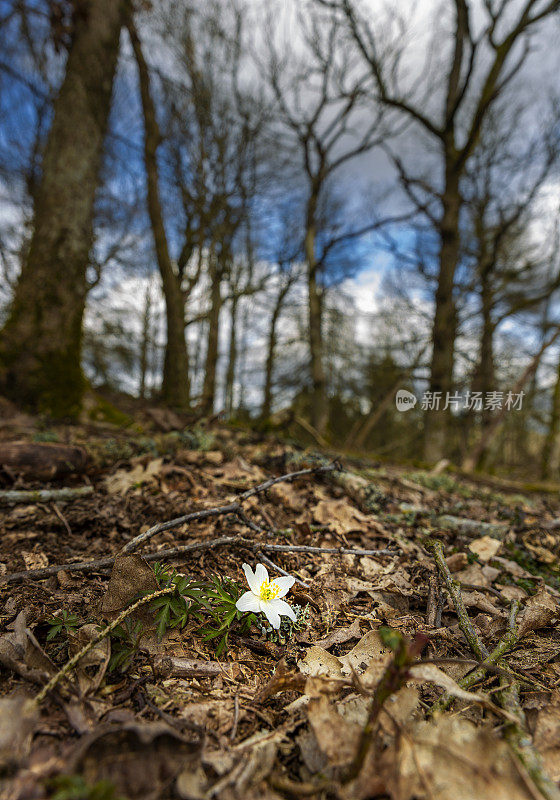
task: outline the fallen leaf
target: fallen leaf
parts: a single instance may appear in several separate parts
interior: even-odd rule
[[[553,781],[560,782],[560,693],[555,691],[548,704],[542,709],[538,713],[533,740],[534,745],[541,754],[547,774]]]
[[[493,558],[498,553],[502,546],[500,541],[487,535],[476,539],[469,543],[469,549],[478,556],[481,561],[486,562]]]
[[[39,722],[39,709],[29,698],[22,696],[0,697],[0,766],[2,770],[13,768],[23,761],[28,754],[33,733]]]
[[[141,596],[159,590],[159,585],[152,570],[147,562],[138,554],[116,556],[107,589],[101,603],[101,610],[108,619],[112,619]],[[155,616],[145,604],[130,616],[130,619],[138,619],[148,630],[155,626]]]
[[[369,524],[370,520],[368,516],[360,511],[345,499],[337,500],[327,499],[319,502],[315,507],[313,511],[313,517],[316,522],[331,528],[340,535],[344,535],[357,530],[363,530]]]
[[[330,766],[342,766],[350,762],[356,753],[361,732],[361,727],[357,724],[349,722],[342,717],[334,707],[327,697],[323,695],[317,698],[311,698],[308,705],[308,718],[319,748],[326,756]]]
[[[140,800],[157,800],[183,769],[199,761],[202,744],[201,740],[190,740],[164,722],[139,722],[132,720],[120,723],[106,723],[81,739],[69,761],[68,772],[81,774],[88,783],[93,784],[103,780],[108,781],[115,786],[116,794]]]
[[[462,689],[453,679],[434,664],[416,664],[410,668],[409,673],[411,679],[418,683],[431,682],[445,689],[447,693],[459,699],[467,701],[486,702],[487,698],[482,694],[467,691]]]
[[[141,464],[136,465],[132,470],[121,469],[105,479],[104,483],[106,490],[109,494],[125,494],[132,487],[140,485],[154,480],[161,470],[163,462],[163,458],[158,458],[150,461],[145,465]]]
[[[21,550],[21,555],[24,561],[26,570],[31,570],[40,569],[48,566],[49,563],[48,558],[44,552],[32,552]]]
[[[378,775],[383,779],[385,790],[393,800],[501,800],[534,800],[534,791],[520,779],[520,774],[508,745],[486,728],[478,728],[468,721],[457,717],[442,717],[433,722],[418,722],[403,730],[377,760]],[[368,797],[364,785],[359,793],[359,782],[355,788],[355,796]]]
[[[303,674],[309,676],[323,676],[333,678],[338,678],[342,676],[342,665],[340,659],[330,653],[320,646],[315,645],[308,649],[304,658],[298,662],[298,667]]]
[[[363,677],[365,682],[369,684],[378,680],[392,657],[392,652],[381,640],[377,631],[373,630],[367,632],[357,644],[345,655],[340,657],[340,661],[343,675],[349,675],[353,672],[364,673]]]
[[[553,620],[559,616],[559,610],[556,602],[550,594],[545,589],[541,589],[539,592],[528,600],[520,616],[518,630],[518,637],[521,638],[531,632],[547,626],[551,624]]]
[[[353,639],[360,639],[360,624],[357,618],[350,626],[338,629],[334,631],[326,638],[317,642],[317,645],[327,650],[331,648],[332,646],[345,643]]]

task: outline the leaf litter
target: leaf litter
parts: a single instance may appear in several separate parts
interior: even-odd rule
[[[61,430],[56,434],[91,453],[86,470],[46,481],[0,471],[1,488],[36,489],[93,485],[93,493],[57,503],[31,503],[3,509],[1,521],[0,746],[0,795],[12,798],[95,797],[220,799],[318,797],[358,800],[377,797],[398,800],[512,800],[560,796],[560,668],[558,539],[552,529],[560,508],[553,496],[513,494],[511,488],[486,488],[459,477],[452,480],[393,467],[375,468],[365,462],[345,462],[343,472],[312,475],[275,485],[245,501],[242,514],[217,515],[157,533],[140,552],[122,556],[122,548],[144,529],[191,512],[225,505],[258,483],[297,469],[329,462],[325,457],[291,448],[269,437],[216,425],[210,430],[141,435],[87,426]],[[287,598],[302,618],[276,631],[256,617],[244,631],[236,621],[220,654],[215,639],[201,635],[207,621],[181,612],[172,585],[159,607],[169,614],[161,636],[154,607],[144,602],[131,614],[128,609],[167,580],[203,583],[217,575],[215,608],[226,608],[221,580],[229,577],[245,589],[242,563],[256,564],[266,554],[271,578],[286,572],[298,579]],[[38,706],[32,698],[74,655],[90,647]],[[431,548],[437,541],[465,612],[453,602]],[[67,568],[45,577],[8,582],[11,574],[63,564]],[[103,568],[73,572],[71,564],[109,556],[115,560]],[[363,549],[368,556],[295,549],[301,547]],[[192,544],[202,547],[158,562],[157,553]],[[127,614],[115,632],[98,641],[100,630]],[[482,668],[469,636],[490,655]],[[213,546],[221,536],[234,544]]]

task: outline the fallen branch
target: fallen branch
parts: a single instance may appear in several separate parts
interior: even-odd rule
[[[433,553],[437,568],[443,580],[455,608],[459,621],[459,625],[472,650],[480,661],[484,661],[489,655],[488,651],[471,622],[466,609],[459,584],[453,580],[451,573],[445,559],[441,543],[432,540],[427,546]]]
[[[395,549],[370,549],[326,547],[318,547],[302,545],[280,545],[256,541],[238,536],[224,536],[209,540],[190,543],[163,550],[154,551],[141,554],[146,561],[159,561],[185,555],[190,553],[213,549],[222,546],[240,546],[250,548],[256,553],[261,550],[272,552],[288,552],[325,553],[343,555],[367,556],[372,555],[396,555],[400,552]],[[29,579],[45,579],[62,571],[87,573],[105,570],[112,567],[115,561],[115,556],[108,556],[100,559],[57,565],[0,576],[0,585],[15,583]]]
[[[533,746],[531,738],[527,731],[525,716],[519,701],[519,687],[515,677],[513,684],[508,676],[501,679],[503,688],[498,696],[500,704],[509,715],[509,721],[505,729],[505,736],[520,764],[527,774],[528,778],[546,800],[560,800],[560,791],[544,770],[540,756]],[[462,688],[467,689],[485,677],[487,664],[499,664],[504,654],[515,646],[518,638],[517,617],[519,610],[519,601],[512,601],[506,632],[492,653],[488,652],[471,623],[463,603],[459,586],[453,581],[444,557],[441,544],[433,541],[429,546],[433,553],[437,567],[445,583],[458,615],[461,628],[475,654],[480,658],[480,652],[487,652],[481,666],[458,683]],[[437,705],[437,710],[444,710],[450,703],[450,696],[445,694]]]
[[[478,668],[468,674],[458,681],[461,688],[468,690],[485,678],[488,670],[489,666],[498,664],[504,654],[514,648],[517,643],[517,631],[516,622],[519,609],[519,601],[513,600],[510,608],[510,612],[506,631],[494,649],[480,664]],[[433,710],[441,711],[447,709],[453,700],[452,696],[446,693],[441,698]],[[511,676],[515,679],[518,676]]]
[[[71,488],[32,490],[10,490],[0,491],[0,505],[12,505],[20,503],[25,503],[30,504],[63,501],[77,499],[93,494],[93,486],[85,486],[83,487]]]
[[[332,472],[339,469],[338,465],[334,463],[303,469],[270,479],[250,489],[238,496],[237,500],[225,505],[190,513],[166,522],[157,524],[130,540],[122,549],[122,553],[129,553],[134,551],[143,543],[157,534],[180,526],[187,523],[224,515],[237,513],[241,511],[243,502],[252,497],[266,491],[277,483],[289,481],[309,475]]]
[[[510,721],[506,724],[504,734],[507,741],[514,753],[525,769],[529,777],[543,797],[547,800],[560,800],[560,791],[557,786],[546,773],[540,755],[533,746],[531,738],[527,731],[527,725],[525,715],[519,701],[519,688],[516,683],[512,684],[502,679],[503,688],[498,696],[499,703],[510,716]]]

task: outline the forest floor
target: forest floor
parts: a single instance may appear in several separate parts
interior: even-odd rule
[[[51,427],[4,405],[0,434],[0,797],[98,800],[173,797],[192,799],[335,797],[350,800],[390,797],[396,800],[511,800],[560,797],[560,642],[559,493],[520,492],[511,486],[345,458],[340,464],[269,436],[216,424],[183,426],[185,420],[156,408],[136,417]],[[285,620],[277,633],[265,620],[234,614],[235,598],[248,589],[241,564],[264,563],[273,579],[284,571],[298,579],[285,598],[298,612],[296,625]],[[152,533],[134,545],[131,541],[150,527],[191,513],[226,506],[223,510]],[[64,446],[85,448],[88,461],[64,459]],[[69,497],[33,494],[33,490],[86,489]],[[82,649],[88,649],[72,669],[60,670]],[[6,443],[18,440],[27,447],[15,454]],[[192,549],[172,556],[164,551],[187,545]],[[304,473],[290,480],[269,481],[292,472]],[[75,564],[99,560],[102,565],[83,569]]]

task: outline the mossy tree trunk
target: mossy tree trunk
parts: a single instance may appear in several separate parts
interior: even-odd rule
[[[84,383],[81,367],[82,323],[87,291],[87,269],[93,238],[94,199],[97,187],[119,49],[120,32],[129,12],[127,0],[83,0],[75,17],[75,27],[63,82],[54,104],[54,114],[42,162],[42,178],[34,199],[34,221],[31,242],[16,288],[8,319],[0,335],[0,392],[24,406],[59,418],[76,415],[80,410]]]

